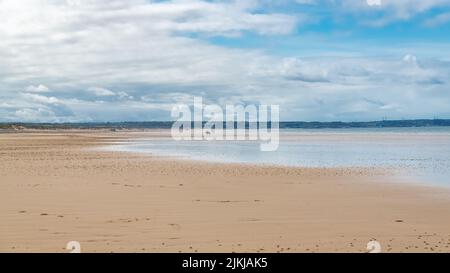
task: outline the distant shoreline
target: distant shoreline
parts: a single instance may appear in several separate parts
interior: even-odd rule
[[[450,119],[417,119],[413,120],[386,120],[378,121],[356,122],[343,122],[339,121],[329,122],[322,122],[312,121],[314,122],[296,121],[280,122],[278,126],[282,129],[335,129],[358,128],[389,128],[402,127],[406,128],[423,127],[450,127]],[[150,121],[148,122],[97,122],[75,123],[37,123],[15,122],[10,122],[0,123],[0,129],[10,129],[14,130],[29,129],[113,129],[170,129],[173,123],[172,121]],[[236,122],[234,126],[238,126]],[[246,127],[248,127],[248,123],[246,123]]]

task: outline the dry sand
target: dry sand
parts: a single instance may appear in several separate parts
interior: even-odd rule
[[[394,183],[376,170],[334,169],[309,169],[202,163],[170,160],[128,153],[100,151],[92,149],[107,142],[139,136],[131,133],[84,132],[65,131],[67,132],[0,134],[0,252],[65,252],[66,242],[73,240],[79,241],[84,252],[366,252],[366,243],[374,238],[381,243],[383,252],[450,252],[450,192],[444,189]]]

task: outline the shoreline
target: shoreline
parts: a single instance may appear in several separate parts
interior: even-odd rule
[[[163,160],[176,160],[201,164],[208,164],[208,163],[233,165],[234,164],[247,166],[260,167],[296,168],[301,169],[322,169],[327,170],[344,169],[358,171],[365,170],[369,172],[373,175],[385,176],[396,183],[408,184],[450,190],[450,185],[447,180],[442,180],[443,173],[439,178],[428,173],[414,172],[414,167],[396,166],[392,164],[366,165],[362,164],[358,165],[332,165],[322,164],[321,166],[282,162],[251,162],[234,158],[233,159],[224,157],[221,159],[204,157],[197,155],[182,154],[164,151],[137,149],[129,148],[135,146],[144,145],[156,140],[156,145],[160,140],[167,141],[171,139],[170,130],[163,130],[159,129],[148,132],[136,132],[136,137],[126,137],[126,141],[113,143],[100,147],[99,150],[115,152],[125,152],[157,157]],[[330,140],[330,136],[337,143],[351,143],[361,141],[367,142],[367,145],[373,145],[372,141],[378,142],[389,141],[393,141],[399,144],[404,144],[404,135],[408,135],[408,140],[423,141],[434,141],[439,142],[448,140],[449,132],[429,133],[419,132],[412,135],[407,132],[380,132],[370,136],[371,132],[354,132],[350,133],[332,132],[298,132],[282,131],[279,139],[286,143],[302,141],[309,144],[311,140],[317,141]],[[257,141],[251,141],[245,140],[241,143],[260,143]],[[342,134],[347,135],[351,135],[351,137],[342,139]],[[228,141],[216,141],[220,145]],[[206,142],[202,140],[197,142]],[[431,140],[428,138],[432,136]]]
[[[65,245],[70,240],[81,241],[83,252],[258,252],[366,252],[366,243],[375,238],[381,243],[383,252],[450,252],[450,191],[422,185],[393,183],[386,177],[362,170],[277,167],[236,164],[185,162],[125,152],[90,151],[105,142],[135,137],[137,133],[67,132],[19,134],[0,134],[0,170],[2,175],[0,217],[4,219],[0,225],[0,252],[66,252]]]

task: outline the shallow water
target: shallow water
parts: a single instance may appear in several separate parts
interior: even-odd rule
[[[186,159],[202,160],[216,162],[261,164],[308,167],[378,167],[398,170],[399,176],[412,177],[419,182],[429,183],[450,186],[450,128],[446,127],[434,128],[399,128],[377,129],[340,129],[332,130],[328,129],[310,130],[290,129],[281,131],[281,138],[279,149],[273,152],[260,152],[260,142],[248,141],[180,141],[156,139],[139,140],[128,144],[114,146],[114,150],[148,153],[166,156],[174,156]]]

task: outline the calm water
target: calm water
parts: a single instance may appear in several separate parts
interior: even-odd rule
[[[446,127],[437,128],[399,128],[377,129],[341,129],[331,130],[327,129],[311,130],[294,129],[281,131],[281,139],[279,149],[274,152],[261,152],[259,148],[259,142],[243,141],[179,141],[155,139],[141,140],[127,144],[114,146],[115,150],[139,152],[190,159],[217,162],[227,162],[292,166],[315,167],[378,167],[398,170],[399,175],[413,176],[418,181],[450,186],[450,128]]]

